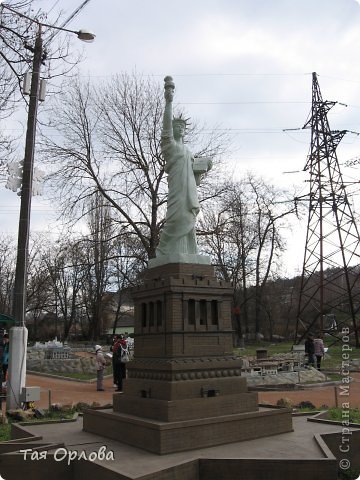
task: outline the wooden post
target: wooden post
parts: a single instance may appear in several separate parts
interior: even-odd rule
[[[335,407],[338,408],[338,401],[337,392],[337,388],[335,385],[334,387],[335,403]]]

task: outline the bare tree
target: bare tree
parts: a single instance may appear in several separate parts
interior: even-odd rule
[[[12,301],[12,294],[14,285],[15,265],[15,256],[16,250],[15,243],[15,239],[6,235],[1,235],[0,240],[0,312],[10,316]]]
[[[110,258],[113,254],[112,250],[113,242],[113,223],[110,217],[108,207],[101,196],[98,193],[91,202],[91,208],[88,221],[89,234],[83,237],[79,244],[83,252],[82,256],[84,264],[84,275],[82,283],[81,293],[88,320],[88,335],[90,339],[98,339],[103,330],[104,314],[104,303],[105,295],[110,289]]]
[[[46,263],[44,260],[44,256],[46,245],[44,235],[40,234],[31,236],[31,247],[29,252],[28,273],[28,278],[26,296],[27,296],[26,309],[27,318],[32,326],[32,334],[34,338],[38,338],[38,324],[41,319],[48,310],[52,302],[52,291],[50,278]]]
[[[79,246],[78,242],[75,242],[69,238],[65,237],[54,244],[50,244],[45,258],[53,292],[52,299],[52,304],[48,311],[54,313],[56,317],[55,320],[59,325],[61,320],[63,337],[66,340],[69,336],[70,330],[76,321],[82,308],[80,293],[84,276],[84,264],[82,261],[82,250]]]
[[[55,319],[54,334],[60,334],[66,340],[75,329],[85,337],[97,340],[107,326],[106,321],[113,320],[117,310],[121,307],[122,295],[130,283],[134,284],[134,278],[141,267],[134,264],[134,253],[135,247],[132,243],[128,248],[118,244],[118,237],[114,233],[114,225],[109,215],[109,210],[102,197],[98,195],[89,207],[87,219],[88,232],[66,236],[55,242],[44,241],[33,246],[29,271],[28,306],[34,324],[33,335],[41,336],[37,321],[45,316],[50,321]],[[109,312],[109,299],[112,305]]]
[[[52,176],[52,186],[56,191],[65,215],[76,222],[86,214],[89,207],[88,199],[98,192],[107,202],[112,211],[111,216],[118,224],[118,232],[140,242],[143,251],[142,260],[145,264],[148,258],[154,257],[160,230],[164,221],[167,190],[163,159],[160,148],[160,138],[163,107],[163,93],[158,84],[140,76],[124,74],[113,78],[108,83],[94,89],[89,83],[85,84],[78,82],[70,86],[68,92],[59,99],[54,106],[56,113],[56,129],[61,136],[45,138],[43,142],[43,155],[53,163],[56,158],[55,170]],[[209,150],[213,153],[219,150],[219,143],[208,137],[207,142],[199,146],[198,151],[203,152]]]
[[[48,13],[41,8],[41,3],[33,0],[9,0],[0,4],[0,67],[0,116],[12,111],[15,102],[21,98],[23,78],[25,73],[31,70],[34,51],[34,40],[40,29],[43,40],[43,51],[42,62],[47,65],[47,69],[42,72],[42,78],[52,78],[59,75],[63,75],[70,70],[72,66],[78,63],[78,55],[69,51],[69,36],[61,35],[55,37],[52,25],[56,25],[60,19],[59,15],[51,20]],[[60,63],[55,61],[61,59]]]
[[[116,299],[116,307],[113,311],[114,315],[114,321],[112,326],[114,335],[116,333],[116,329],[120,320],[123,315],[129,315],[131,312],[129,289],[134,286],[135,286],[138,281],[138,275],[143,268],[142,263],[136,260],[136,256],[133,255],[134,246],[132,242],[123,241],[120,246],[119,254],[120,255],[111,260],[111,268],[114,292],[114,296]]]
[[[7,166],[18,146],[17,144],[20,139],[6,131],[8,120],[5,124],[4,119],[8,119],[23,102],[28,103],[28,98],[23,87],[24,79],[33,69],[33,61],[38,55],[43,67],[40,72],[42,81],[52,79],[51,86],[47,82],[47,93],[54,91],[61,92],[61,82],[55,77],[68,77],[74,66],[78,64],[80,57],[75,49],[69,49],[70,38],[68,34],[56,35],[58,31],[51,28],[60,20],[61,14],[51,18],[49,14],[41,9],[41,2],[34,0],[9,0],[0,4],[0,118],[3,122],[0,126],[0,176],[4,177],[8,173]],[[41,43],[37,42],[41,37]]]
[[[243,325],[237,326],[241,333],[249,333],[250,306],[253,305],[255,331],[258,335],[261,330],[262,306],[264,289],[269,278],[276,274],[279,259],[285,247],[281,233],[281,229],[286,223],[286,217],[296,211],[292,203],[281,203],[289,198],[287,192],[280,191],[268,184],[264,180],[249,173],[238,182],[228,182],[221,186],[222,192],[215,203],[205,211],[201,224],[204,247],[211,256],[220,276],[226,280],[232,282],[235,288],[235,295],[234,302],[240,309],[240,315]]]
[[[13,101],[20,96],[15,94],[20,92],[19,87],[21,83],[22,76],[31,63],[30,52],[25,47],[27,41],[34,25],[28,22],[22,15],[28,13],[32,2],[29,0],[8,1],[7,3],[17,14],[1,5],[0,10],[1,13],[0,20],[0,110],[2,119],[13,111],[14,105]]]

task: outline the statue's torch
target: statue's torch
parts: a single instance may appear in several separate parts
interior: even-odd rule
[[[170,91],[173,93],[175,89],[175,84],[172,77],[170,76],[166,76],[164,79],[164,84],[165,92]]]

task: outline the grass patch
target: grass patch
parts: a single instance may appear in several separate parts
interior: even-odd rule
[[[95,378],[96,378],[96,373],[65,373],[61,374],[55,374],[57,375],[51,374],[54,376],[61,378],[71,378],[77,380],[91,380]]]
[[[318,412],[319,410],[318,408],[314,407],[315,408],[308,407],[296,408],[295,406],[295,412],[300,413],[309,413]]]
[[[292,351],[293,342],[282,342],[278,343],[264,342],[257,342],[259,343],[249,344],[243,349],[238,348],[234,349],[234,353],[240,356],[256,356],[256,349],[266,348],[269,356],[285,353],[291,353]],[[322,360],[321,367],[324,370],[340,370],[342,362],[342,346],[340,342],[339,344],[329,346],[329,351]],[[360,352],[354,348],[350,356],[354,358],[360,356]],[[326,338],[325,336],[324,341],[325,346],[329,345],[333,342],[333,337]]]
[[[9,424],[0,424],[0,442],[11,440],[11,423],[7,423]]]
[[[20,423],[23,421],[28,422],[36,423],[37,422],[52,421],[56,421],[69,420],[73,418],[77,410],[74,408],[72,409],[55,411],[57,410],[45,410],[44,412],[44,416],[39,418],[35,417],[29,417],[29,418],[25,420],[21,420]]]
[[[291,353],[293,343],[291,342],[269,343],[271,342],[259,342],[255,344],[248,344],[244,349],[236,348],[235,353],[241,356],[256,356],[256,350],[264,348],[268,350],[268,357],[277,353]]]
[[[330,373],[326,373],[328,380],[333,381],[341,381],[343,377],[340,373],[336,373],[332,372]]]
[[[11,440],[11,423],[21,423],[25,422],[28,423],[32,423],[52,421],[57,422],[65,420],[70,420],[74,418],[74,414],[82,409],[74,407],[73,409],[61,410],[44,410],[44,416],[39,418],[33,417],[26,418],[26,420],[13,418],[8,416],[7,419],[8,423],[4,423],[0,424],[0,442],[7,441]]]
[[[342,421],[348,421],[352,423],[360,424],[360,409],[358,408],[353,409],[349,409],[349,418],[348,416],[344,417],[344,410],[340,408],[332,408],[328,410],[329,419],[341,422]]]
[[[346,470],[343,470],[339,468],[338,473],[338,480],[358,480],[360,473],[360,469],[355,468],[350,468]]]
[[[68,373],[50,374],[54,377],[61,378],[71,378],[75,380],[87,381],[96,379],[96,372],[82,373],[74,373],[66,372]],[[108,375],[112,375],[112,367],[113,366],[109,365],[105,368],[104,375],[106,376]]]

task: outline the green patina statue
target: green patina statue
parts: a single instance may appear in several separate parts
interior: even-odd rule
[[[162,152],[166,163],[165,171],[168,175],[168,199],[165,225],[161,234],[159,245],[156,252],[156,259],[151,259],[148,266],[154,266],[166,263],[209,263],[209,258],[198,254],[195,229],[196,218],[200,210],[196,187],[200,184],[201,175],[210,170],[212,163],[212,158],[194,158],[189,149],[184,144],[184,137],[186,129],[186,120],[182,118],[173,118],[173,110],[172,106],[175,87],[172,77],[168,76],[165,79],[165,105],[161,143]]]

